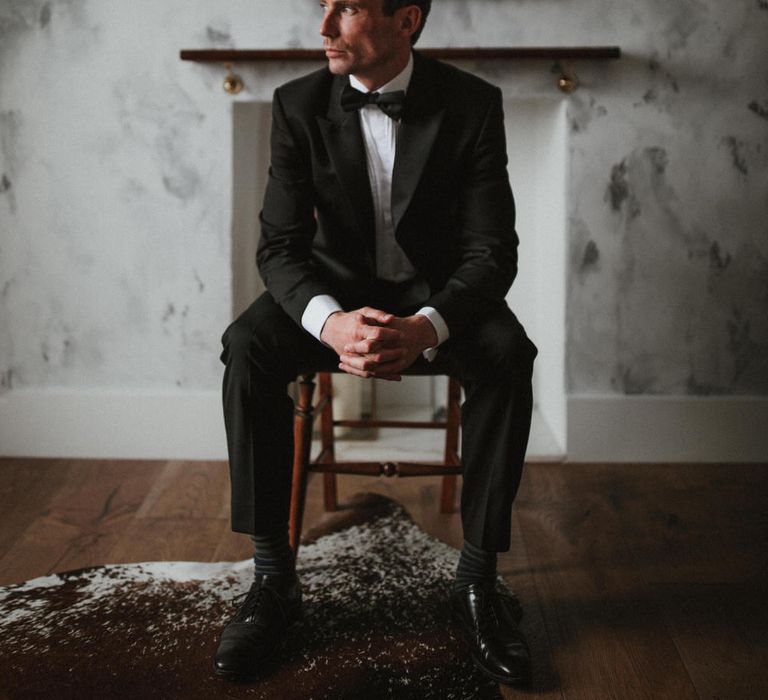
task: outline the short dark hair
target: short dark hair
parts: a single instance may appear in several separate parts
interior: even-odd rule
[[[386,16],[391,16],[399,9],[411,5],[415,5],[421,9],[421,23],[416,32],[412,35],[411,40],[412,45],[416,43],[423,29],[430,11],[432,0],[383,0],[383,11]]]

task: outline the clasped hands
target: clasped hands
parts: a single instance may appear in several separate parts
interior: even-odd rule
[[[399,381],[404,370],[411,366],[423,351],[437,344],[437,334],[431,322],[423,315],[401,317],[370,307],[365,307],[349,312],[335,312],[327,318],[321,333],[321,340],[332,348],[339,356],[339,368],[347,373],[366,378],[375,378]]]

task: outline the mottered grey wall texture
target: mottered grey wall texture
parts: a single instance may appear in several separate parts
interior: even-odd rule
[[[219,384],[218,341],[231,309],[231,114],[217,68],[179,62],[180,47],[318,47],[318,13],[314,0],[223,0],[215,5],[199,0],[122,3],[112,0],[0,0],[0,388],[42,386],[213,389]],[[435,0],[423,46],[620,45],[625,55],[619,62],[576,64],[582,85],[572,96],[556,96],[550,65],[467,64],[500,85],[508,96],[542,94],[568,102],[568,225],[567,380],[570,393],[663,394],[768,394],[768,3],[764,0],[471,0]],[[249,90],[240,99],[270,99],[263,85],[267,67],[243,68]],[[272,68],[280,75],[313,68]]]

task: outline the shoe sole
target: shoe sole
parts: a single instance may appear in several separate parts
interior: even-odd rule
[[[214,661],[213,669],[216,676],[231,682],[252,682],[259,679],[262,672],[256,671],[249,673],[236,672],[218,668]],[[271,662],[271,658],[269,659],[261,659],[259,663]],[[270,657],[274,656],[272,653]]]

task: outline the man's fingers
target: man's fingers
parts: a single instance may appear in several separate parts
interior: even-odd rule
[[[402,372],[414,362],[414,340],[408,329],[397,316],[371,307],[363,307],[347,314],[346,337],[339,337],[340,342],[331,344],[339,355],[339,368],[348,373],[365,378],[379,378],[391,381],[400,381]]]
[[[339,358],[342,363],[354,367],[359,370],[364,371],[376,372],[381,365],[390,365],[399,360],[399,357],[391,358],[385,361],[377,360],[373,359],[371,355],[361,355],[344,353]]]
[[[365,326],[364,331],[360,340],[369,340],[373,343],[381,345],[385,344],[390,345],[401,343],[403,336],[402,332],[389,328]]]
[[[364,307],[358,311],[366,318],[380,324],[388,324],[394,317],[394,315],[371,307]]]
[[[342,348],[345,354],[362,356],[376,363],[387,362],[402,358],[405,354],[405,350],[401,348],[386,348],[388,347],[379,348],[377,343],[373,343],[369,341],[361,341],[356,343],[351,343]]]
[[[346,366],[351,367],[359,371],[370,371],[375,367],[375,363],[369,361],[363,356],[345,353],[339,356],[340,362]]]
[[[404,338],[402,331],[384,327],[368,327],[366,337],[370,339],[388,343],[399,342]]]
[[[346,354],[341,354],[340,359],[341,367],[347,371],[354,370],[354,372],[350,372],[362,377],[372,377],[399,380],[400,375],[405,366],[401,357],[385,362],[375,362],[363,356]]]
[[[370,341],[370,345],[367,349],[368,352],[382,346],[401,345],[403,336],[402,332],[393,329],[362,324],[356,327],[353,336],[353,340],[357,342],[362,341]]]
[[[375,378],[390,381],[401,381],[401,375],[397,374],[382,374],[360,370],[353,366],[341,362],[338,366],[341,370],[349,374],[365,378]]]
[[[360,370],[353,366],[345,364],[344,362],[340,362],[338,366],[341,370],[349,374],[357,376],[364,378],[371,378],[374,376],[371,372],[365,371]]]

